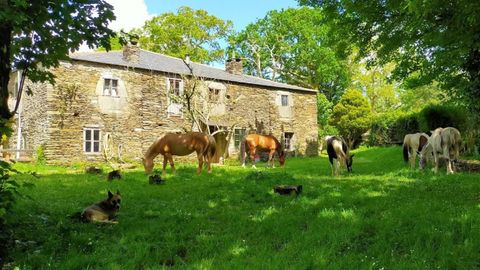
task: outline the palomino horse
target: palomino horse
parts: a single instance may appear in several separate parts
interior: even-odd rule
[[[200,132],[189,132],[182,134],[168,133],[164,136],[153,143],[149,148],[142,159],[144,167],[146,173],[151,173],[153,169],[154,165],[153,161],[156,156],[160,154],[164,156],[162,173],[164,174],[168,160],[170,164],[174,174],[175,170],[173,159],[173,155],[182,156],[197,152],[198,164],[197,174],[201,173],[204,160],[206,160],[208,167],[208,172],[211,173],[211,161],[214,155],[215,155],[216,147],[215,139],[211,136]]]
[[[248,145],[248,151],[250,155],[254,169],[255,167],[255,155],[257,151],[265,152],[269,152],[268,164],[271,164],[272,167],[274,167],[274,162],[273,158],[275,153],[278,154],[280,166],[283,166],[285,162],[285,153],[282,146],[278,140],[274,136],[270,135],[249,134],[242,140],[241,147],[242,166],[245,167],[245,163],[247,147]]]
[[[420,167],[421,169],[425,168],[426,163],[426,159],[429,154],[433,153],[435,166],[435,173],[438,172],[439,161],[440,157],[446,159],[447,167],[447,174],[451,174],[454,172],[452,166],[452,162],[459,158],[459,151],[461,140],[461,136],[459,131],[455,128],[451,127],[445,128],[438,128],[433,131],[429,139],[427,144],[425,145],[420,153]]]
[[[340,174],[340,169],[341,163],[345,162],[348,172],[352,172],[353,156],[355,155],[349,155],[349,150],[344,140],[340,138],[335,136],[331,136],[331,137],[327,139],[327,151],[328,155],[332,168],[332,175],[337,176]],[[335,164],[333,160],[333,159],[335,159]]]
[[[415,168],[416,156],[428,142],[429,137],[427,134],[423,133],[416,133],[414,134],[409,134],[405,135],[403,143],[403,157],[405,162],[409,162],[410,160],[410,164],[411,168]]]

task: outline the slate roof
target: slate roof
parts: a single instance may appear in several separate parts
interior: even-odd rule
[[[190,72],[184,61],[184,60],[144,50],[139,50],[139,63],[128,63],[123,58],[123,51],[97,52],[88,52],[76,53],[69,55],[70,59],[75,60],[112,65],[121,66],[127,66],[135,68],[185,75],[189,75]],[[272,81],[248,75],[237,75],[229,73],[224,70],[201,64],[192,62],[191,65],[194,75],[202,78],[253,85],[264,86],[273,88],[311,92],[318,92],[315,90],[301,87]]]

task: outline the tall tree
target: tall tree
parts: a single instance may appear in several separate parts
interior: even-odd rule
[[[8,106],[8,84],[12,67],[22,71],[32,82],[45,81],[54,82],[53,74],[49,72],[48,68],[57,66],[60,59],[65,58],[69,51],[77,50],[84,41],[89,47],[102,46],[109,48],[109,38],[114,34],[108,27],[108,23],[115,19],[112,6],[103,0],[92,0],[88,1],[80,0],[37,0],[33,1],[17,0],[0,0],[0,130],[3,136],[7,131],[5,127],[6,121],[13,116]]]
[[[140,46],[148,50],[165,54],[176,57],[183,58],[188,54],[193,61],[205,63],[218,61],[224,58],[224,49],[221,48],[220,41],[228,36],[232,30],[233,23],[229,20],[225,21],[209,14],[204,10],[194,10],[189,7],[180,7],[176,14],[171,12],[156,16],[146,22],[144,26],[140,29],[134,30],[134,32],[140,34]]]
[[[243,30],[230,38],[230,49],[235,51],[247,60],[246,71],[252,75],[302,86],[319,90],[326,95],[329,100],[339,98],[348,84],[348,71],[345,60],[348,52],[349,45],[336,36],[329,35],[329,27],[320,9],[305,8],[275,11],[271,11],[263,18],[249,25]]]
[[[363,1],[347,0],[299,0],[299,4],[320,7],[338,27],[334,29],[343,31],[342,36],[358,45],[362,56],[370,56],[372,62],[386,63],[393,62],[397,64],[393,74],[396,78],[403,79],[411,86],[424,85],[437,80],[442,87],[451,93],[461,95],[475,110],[480,111],[480,45],[480,6],[477,1],[463,0],[440,1],[406,0]]]

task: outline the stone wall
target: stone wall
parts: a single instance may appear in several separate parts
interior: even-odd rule
[[[97,64],[73,61],[63,63],[53,71],[56,77],[56,85],[37,84],[34,97],[24,99],[24,133],[28,146],[34,149],[44,144],[45,156],[48,162],[68,163],[78,161],[100,161],[104,159],[103,154],[86,154],[83,148],[83,129],[88,127],[101,129],[102,144],[108,148],[108,155],[126,160],[138,160],[152,143],[166,132],[182,131],[191,127],[185,116],[172,116],[167,114],[167,78],[178,77],[174,74],[168,74]],[[225,113],[212,117],[212,121],[216,121],[262,133],[271,134],[281,138],[283,132],[294,132],[295,150],[298,154],[317,155],[317,149],[311,145],[317,138],[316,107],[316,93],[291,92],[294,103],[292,108],[294,117],[287,119],[279,117],[276,89],[267,89],[256,86],[217,82],[226,85],[224,101]],[[104,97],[99,90],[105,76],[113,77],[119,80],[119,97]],[[104,140],[106,134],[110,139]]]

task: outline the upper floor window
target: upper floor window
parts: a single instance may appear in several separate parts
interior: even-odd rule
[[[289,95],[281,95],[281,106],[289,106]]]
[[[100,153],[100,129],[96,128],[85,128],[83,132],[84,134],[84,152],[87,153]]]
[[[168,106],[167,111],[169,115],[181,115],[182,113],[182,104],[181,100],[183,93],[183,81],[180,79],[172,78],[168,78],[167,81],[167,92]]]
[[[169,87],[168,91],[171,102],[169,103],[180,103],[178,99],[180,98],[183,92],[182,81],[183,80],[179,79],[169,78]]]
[[[103,93],[104,96],[114,96],[114,97],[118,96],[118,80],[116,79],[110,79],[105,78],[104,80]]]
[[[209,101],[217,102],[220,101],[220,96],[221,90],[219,89],[213,88],[209,88]]]

